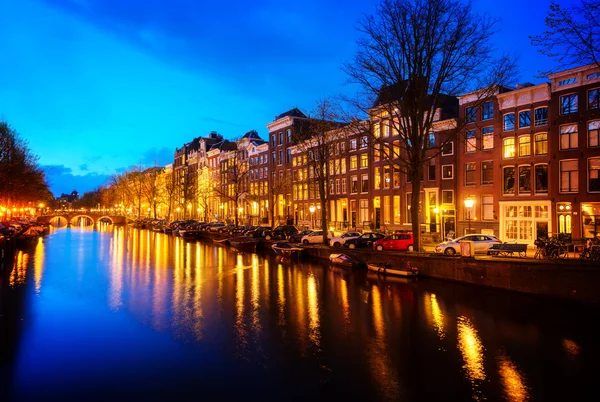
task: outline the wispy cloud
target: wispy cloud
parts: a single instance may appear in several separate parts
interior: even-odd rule
[[[103,174],[99,174],[91,172],[83,175],[74,175],[72,169],[63,165],[46,165],[41,167],[45,172],[52,192],[56,197],[63,193],[70,193],[74,190],[78,191],[81,194],[95,189],[107,183],[110,176]]]

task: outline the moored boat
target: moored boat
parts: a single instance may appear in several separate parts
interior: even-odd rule
[[[235,248],[240,251],[247,251],[252,252],[256,251],[256,249],[259,239],[249,237],[239,236],[237,237],[233,237],[228,239],[229,245]]]
[[[213,243],[217,245],[229,245],[229,238],[213,238]]]
[[[287,256],[297,256],[301,255],[304,250],[303,248],[299,247],[287,242],[281,242],[277,243],[274,243],[271,247],[274,252],[278,255]]]
[[[388,262],[383,263],[367,262],[367,268],[371,271],[375,272],[379,274],[388,275],[392,275],[404,277],[414,277],[418,275],[419,269],[416,267],[411,267],[410,262],[406,260],[406,264],[405,268],[394,267]]]
[[[354,267],[360,265],[360,262],[349,256],[345,254],[341,253],[337,253],[333,254],[330,254],[329,258],[331,263],[335,265],[347,267]]]

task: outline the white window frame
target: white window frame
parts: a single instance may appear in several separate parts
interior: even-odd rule
[[[441,166],[442,172],[442,180],[453,180],[454,178],[454,164],[447,164]],[[444,177],[444,168],[448,166],[451,167],[451,176],[449,177]]]
[[[502,122],[503,131],[514,131],[515,127],[515,113],[513,112],[509,113],[506,113],[503,115]],[[513,115],[513,126],[514,127],[506,129],[505,119],[507,115]]]
[[[450,156],[454,155],[454,141],[449,141],[449,142],[445,144],[445,146],[450,145],[451,149],[452,150],[448,153],[444,153],[443,148],[442,146],[442,151],[441,156]]]
[[[578,193],[579,191],[579,168],[578,159],[562,159],[564,160],[559,160],[559,193],[564,194],[569,194]],[[577,189],[575,190],[571,190],[571,185],[569,186],[569,190],[565,191],[562,190],[563,187],[562,182],[562,176],[563,172],[562,165],[565,162],[572,162],[574,161],[577,167],[577,171],[576,169],[577,175]],[[569,184],[571,184],[571,181],[569,181]]]

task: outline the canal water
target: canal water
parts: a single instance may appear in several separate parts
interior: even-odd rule
[[[600,317],[598,308],[421,278],[416,281],[381,279],[362,270],[348,271],[314,261],[290,263],[268,256],[239,252],[204,242],[188,242],[158,233],[124,227],[105,226],[98,228],[60,228],[16,255],[12,267],[4,267],[0,292],[0,401],[228,400],[361,400],[427,401],[470,400],[585,400],[596,393],[600,347],[594,327]]]

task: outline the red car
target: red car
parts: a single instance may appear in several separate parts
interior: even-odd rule
[[[412,233],[397,233],[385,237],[385,238],[378,240],[373,243],[373,248],[378,251],[387,250],[399,250],[414,251],[414,242]]]

